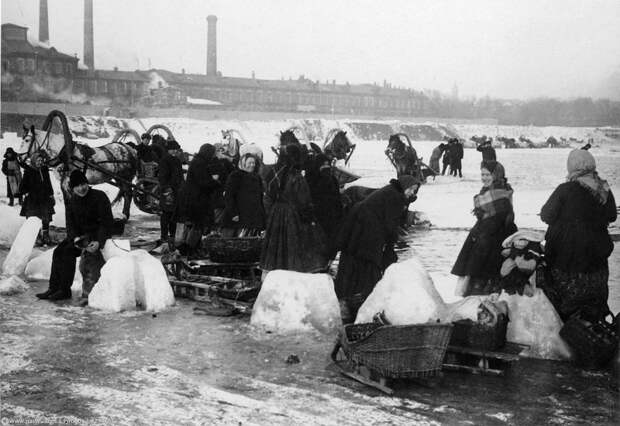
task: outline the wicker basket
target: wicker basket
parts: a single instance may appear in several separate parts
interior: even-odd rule
[[[460,320],[454,322],[454,329],[450,341],[450,345],[462,346],[486,350],[495,350],[504,346],[506,342],[506,335],[508,320],[506,315],[500,314],[497,322],[494,326],[490,326],[478,323],[471,320]]]
[[[387,378],[409,378],[433,376],[440,371],[453,326],[452,324],[434,323],[396,326],[369,323],[345,325],[340,334],[340,341],[345,354],[349,360],[359,365],[363,365]]]
[[[220,237],[209,237],[204,239],[204,248],[209,252],[209,257],[213,262],[224,263],[242,263],[255,262],[259,260],[261,250],[263,241],[263,237],[234,237],[230,238]]]
[[[618,349],[619,341],[620,341],[617,326],[617,318],[610,323],[604,319],[594,322],[590,322],[583,320],[577,316],[572,316],[564,325],[560,331],[560,335],[573,350],[577,364],[586,367],[600,367],[604,366],[611,360]]]

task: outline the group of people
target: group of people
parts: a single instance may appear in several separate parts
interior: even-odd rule
[[[542,208],[540,214],[542,220],[548,225],[544,250],[546,266],[543,279],[538,282],[564,322],[574,314],[591,321],[600,320],[608,314],[608,259],[613,250],[613,244],[607,229],[608,225],[617,219],[616,202],[608,184],[597,174],[595,159],[588,150],[577,149],[570,152],[567,162],[567,181],[556,188]],[[513,189],[506,178],[503,165],[495,160],[483,160],[481,164],[481,178],[483,186],[478,194],[474,196],[474,214],[478,220],[467,236],[451,272],[464,280],[464,296],[486,294],[501,291],[503,282],[500,271],[503,260],[501,254],[502,242],[517,230],[514,220],[512,201]]]
[[[445,174],[449,167],[449,175],[454,176],[463,177],[462,172],[462,161],[464,154],[463,145],[458,138],[449,138],[447,143],[442,143],[433,149],[429,163],[430,168],[437,174],[445,175]],[[444,167],[440,167],[440,159],[443,166]]]

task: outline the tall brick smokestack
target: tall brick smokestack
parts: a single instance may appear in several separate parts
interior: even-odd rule
[[[84,0],[84,53],[83,57],[84,65],[93,71],[94,67],[94,52],[93,19],[93,0]]]
[[[48,15],[48,4],[47,0],[39,0],[40,5],[39,18],[39,41],[46,43],[49,42],[49,38]]]
[[[207,32],[207,61],[206,72],[207,76],[217,76],[217,42],[216,29],[217,17],[213,15],[209,15],[207,18],[208,27]]]

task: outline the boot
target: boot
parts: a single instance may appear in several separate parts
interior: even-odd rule
[[[41,235],[41,245],[46,246],[50,245],[51,244],[51,240],[49,234],[49,230],[45,229],[46,230],[42,230]]]
[[[70,288],[69,290],[59,290],[51,294],[48,298],[48,299],[53,301],[60,300],[71,299],[72,295]]]
[[[44,292],[36,294],[36,297],[40,299],[48,299],[55,291],[51,289],[49,289]]]

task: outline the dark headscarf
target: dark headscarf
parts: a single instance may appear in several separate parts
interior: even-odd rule
[[[198,155],[208,160],[214,158],[215,156],[216,150],[214,146],[208,143],[204,144],[200,147]]]

